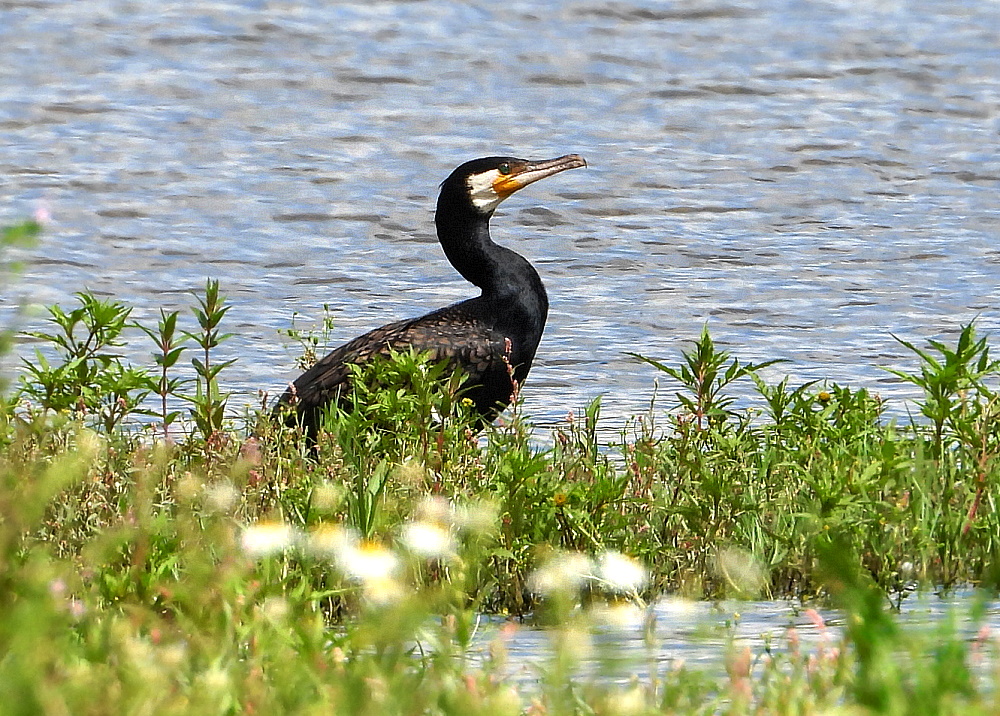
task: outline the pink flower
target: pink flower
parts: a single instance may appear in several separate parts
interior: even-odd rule
[[[51,213],[47,204],[45,203],[39,203],[36,207],[33,214],[33,218],[37,223],[45,225],[51,223],[52,219]]]

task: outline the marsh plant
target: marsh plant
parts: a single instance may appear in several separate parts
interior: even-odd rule
[[[32,331],[25,334],[52,351],[54,355],[51,361],[41,349],[36,349],[33,357],[21,359],[24,370],[20,390],[43,410],[95,420],[107,434],[113,432],[126,417],[139,414],[150,387],[145,369],[130,366],[118,351],[124,344],[124,332],[131,324],[129,320],[131,309],[117,302],[101,300],[92,294],[82,292],[76,294],[79,305],[67,311],[57,305],[49,308],[49,331]]]
[[[188,314],[161,312],[156,327],[135,326],[128,306],[81,292],[72,308],[51,307],[47,327],[27,335],[38,352],[26,359],[19,390],[4,402],[0,461],[0,709],[28,713],[610,713],[814,713],[842,708],[881,713],[990,713],[996,708],[994,645],[985,632],[970,642],[954,624],[927,634],[902,630],[890,608],[914,589],[996,584],[997,364],[970,323],[954,347],[942,341],[916,348],[914,372],[895,372],[924,391],[919,417],[903,425],[885,419],[883,401],[866,390],[832,383],[767,383],[758,364],[740,362],[702,333],[676,367],[662,358],[644,358],[675,390],[610,444],[600,440],[600,400],[573,410],[548,441],[541,440],[518,404],[480,435],[461,393],[461,378],[417,354],[402,354],[355,369],[356,391],[327,415],[316,444],[265,410],[246,419],[250,436],[227,410],[226,369],[233,359],[218,358],[227,308],[218,283],[209,281]],[[642,622],[647,604],[668,592],[672,599],[791,597],[842,608],[847,627],[837,632],[814,620],[828,637],[817,651],[801,649],[794,632],[756,656],[735,642],[720,657],[724,674],[658,666],[652,655],[624,686],[581,664],[595,633],[625,614]],[[507,639],[524,619],[546,625],[553,647],[530,689],[511,680]],[[123,356],[128,333],[152,342],[150,366],[132,365]],[[516,617],[485,643],[476,630],[483,612]],[[968,619],[978,626],[985,612],[976,606]],[[293,338],[317,348],[306,329]]]
[[[159,398],[158,411],[154,414],[161,422],[164,439],[170,441],[170,427],[182,415],[180,410],[172,410],[170,402],[172,397],[180,394],[181,388],[191,380],[172,376],[171,371],[175,368],[187,346],[183,345],[188,336],[177,336],[178,311],[168,313],[161,309],[159,320],[155,329],[140,325],[138,327],[154,342],[155,350],[152,355],[156,366],[155,377],[150,376],[150,391]]]
[[[225,421],[225,410],[229,395],[220,389],[219,374],[236,360],[220,361],[215,359],[213,351],[232,335],[220,332],[220,325],[229,307],[224,304],[224,297],[220,294],[218,281],[208,279],[203,294],[196,294],[198,305],[193,307],[192,311],[198,323],[198,330],[185,333],[186,338],[192,341],[200,351],[191,360],[196,376],[194,380],[196,390],[194,394],[183,396],[191,405],[191,415],[206,444],[222,435]]]
[[[637,428],[609,446],[598,440],[599,399],[556,428],[551,448],[540,448],[518,406],[487,430],[485,445],[461,395],[461,377],[417,354],[403,354],[355,368],[355,391],[329,413],[314,449],[293,429],[266,416],[251,419],[257,436],[246,445],[225,412],[228,396],[220,378],[232,360],[217,360],[213,354],[228,336],[221,328],[226,310],[217,282],[208,281],[192,310],[196,328],[182,328],[179,313],[162,313],[155,328],[138,327],[153,341],[153,367],[131,365],[121,355],[126,328],[133,327],[128,307],[81,292],[73,309],[50,308],[51,331],[32,331],[36,358],[24,360],[20,397],[27,410],[11,407],[8,416],[30,422],[39,410],[93,427],[110,439],[152,416],[164,435],[185,441],[178,401],[187,401],[191,438],[222,448],[218,458],[238,454],[244,472],[237,487],[251,489],[254,498],[242,509],[249,516],[276,513],[300,523],[310,519],[312,490],[320,481],[340,496],[337,510],[365,540],[393,529],[412,502],[424,494],[482,498],[497,504],[502,515],[482,589],[486,606],[522,613],[532,607],[525,576],[548,547],[596,554],[607,548],[627,552],[655,566],[648,590],[681,589],[693,595],[721,596],[734,587],[719,567],[721,554],[745,554],[764,594],[814,595],[823,591],[816,575],[816,539],[850,524],[852,547],[883,589],[898,594],[920,584],[947,586],[978,581],[992,561],[998,525],[991,498],[996,473],[998,364],[972,325],[964,327],[954,348],[938,341],[914,352],[919,362],[915,372],[893,371],[926,391],[920,410],[930,421],[900,425],[884,419],[884,403],[869,391],[836,384],[765,382],[759,370],[776,362],[743,363],[718,348],[705,330],[675,369],[660,359],[642,358],[676,384],[672,403],[635,422]],[[731,388],[738,381],[755,386],[762,407],[736,408]],[[176,374],[184,354],[193,355],[194,379]]]

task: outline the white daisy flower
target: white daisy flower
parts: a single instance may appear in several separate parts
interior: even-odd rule
[[[439,523],[421,521],[408,523],[403,528],[402,539],[408,551],[417,556],[427,559],[445,559],[455,555],[455,542],[453,534],[449,528]]]
[[[344,548],[336,558],[337,565],[348,577],[364,584],[372,583],[393,578],[400,568],[400,561],[396,554],[382,546],[372,542],[363,542],[357,545]]]
[[[609,550],[600,555],[598,559],[598,576],[601,586],[609,591],[621,594],[632,594],[637,592],[645,586],[648,580],[648,573],[645,567],[636,560],[618,552]]]
[[[307,545],[310,552],[319,557],[335,561],[339,561],[346,552],[359,549],[360,541],[355,531],[338,524],[323,524],[309,533]]]
[[[580,589],[588,579],[592,578],[593,564],[589,556],[576,552],[566,552],[557,554],[548,560],[533,573],[529,580],[529,585],[535,593],[546,595],[575,591]]]
[[[297,536],[295,530],[290,526],[282,523],[272,522],[262,522],[245,528],[241,538],[241,543],[244,550],[249,556],[256,559],[273,555],[287,550],[294,546]]]

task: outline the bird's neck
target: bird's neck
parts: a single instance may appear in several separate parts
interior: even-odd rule
[[[548,299],[540,277],[528,261],[519,254],[492,241],[489,230],[489,215],[456,215],[438,210],[436,218],[438,237],[448,259],[458,272],[467,280],[482,289],[482,301],[498,306],[513,319],[534,324],[540,334],[548,309]]]

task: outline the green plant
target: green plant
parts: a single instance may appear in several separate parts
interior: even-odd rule
[[[995,507],[998,404],[988,368],[943,421],[944,452],[936,455],[933,426],[886,422],[881,399],[865,390],[836,384],[772,385],[751,373],[767,406],[762,414],[733,405],[724,389],[708,386],[700,426],[691,409],[662,429],[644,422],[638,435],[604,443],[599,400],[558,425],[550,447],[517,405],[477,438],[464,410],[460,380],[420,355],[404,354],[356,368],[351,410],[331,411],[314,461],[284,425],[258,433],[254,449],[240,450],[237,432],[225,422],[212,446],[194,439],[181,446],[97,433],[27,414],[0,446],[0,630],[0,704],[23,713],[231,713],[455,714],[503,716],[527,713],[590,714],[996,713],[997,649],[983,627],[989,595],[971,597],[972,609],[926,625],[898,619],[893,611],[918,585],[996,584],[1000,515]],[[800,644],[794,630],[749,648],[733,640],[738,615],[701,625],[677,592],[703,597],[769,595],[827,599],[842,610],[837,628],[828,628],[809,602],[800,606],[814,626]],[[724,644],[710,667],[663,665],[660,628],[630,604],[641,582],[605,600],[615,561],[588,557],[609,551],[641,557],[651,572],[647,598],[668,590],[670,639],[706,630],[712,644]],[[476,628],[479,610],[540,615],[553,650],[523,691],[517,652],[507,647],[517,623],[482,620],[498,634],[486,647]],[[645,622],[647,649],[617,648],[609,637],[624,616],[630,626]],[[153,337],[164,359],[180,347],[172,314],[163,314]],[[725,384],[731,361],[721,361],[713,385]],[[161,380],[180,358],[178,353],[158,363]],[[981,498],[974,521],[966,521],[975,494]]]
[[[292,314],[291,325],[288,329],[279,329],[279,333],[283,334],[299,344],[301,351],[295,360],[295,365],[302,370],[308,369],[321,357],[320,353],[328,348],[334,325],[334,319],[329,304],[323,304],[323,315],[319,328],[301,328],[295,323],[300,314],[296,312]]]
[[[1000,416],[1000,395],[987,384],[987,379],[1000,374],[1000,360],[992,359],[986,337],[977,337],[974,322],[962,326],[957,343],[953,348],[942,341],[930,340],[928,349],[921,349],[895,336],[896,340],[918,355],[921,361],[919,374],[893,369],[886,369],[898,377],[921,388],[925,394],[919,411],[932,422],[931,456],[937,461],[948,464],[956,460],[974,467],[976,488],[961,533],[968,533],[974,524],[1000,449],[1000,432],[997,427]]]
[[[191,361],[196,373],[195,383],[196,393],[185,398],[191,403],[190,412],[197,428],[207,443],[223,433],[225,410],[229,394],[221,392],[218,379],[220,372],[237,360],[233,359],[219,363],[212,363],[212,351],[232,335],[220,333],[219,326],[230,307],[224,304],[224,297],[219,295],[219,281],[210,279],[206,283],[203,295],[196,295],[199,304],[192,309],[200,328],[199,332],[185,332],[185,336],[196,344],[202,351],[201,357],[195,356]]]
[[[983,381],[988,375],[996,375],[1000,367],[1000,360],[991,359],[986,337],[977,337],[974,322],[962,326],[957,344],[954,349],[941,341],[929,340],[929,349],[922,349],[894,335],[897,341],[916,354],[921,360],[920,373],[910,373],[896,369],[885,369],[900,378],[921,388],[924,393],[924,400],[920,406],[920,412],[932,421],[935,456],[941,456],[945,448],[947,427],[952,428],[956,434],[962,434],[967,426],[971,407],[979,397],[991,398],[992,393]]]
[[[181,412],[168,410],[168,402],[170,397],[178,394],[179,390],[188,380],[169,377],[169,370],[174,368],[186,347],[183,344],[187,337],[186,335],[179,339],[176,336],[176,327],[179,313],[175,311],[168,314],[162,308],[156,330],[141,325],[138,327],[155,342],[157,350],[153,355],[156,364],[160,369],[158,377],[149,379],[152,392],[160,398],[160,411],[158,416],[162,422],[164,439],[170,440],[169,428],[179,416]]]
[[[355,483],[347,490],[352,522],[364,536],[372,535],[378,524],[379,505],[394,467],[410,462],[439,472],[449,463],[475,420],[461,396],[462,374],[444,361],[432,362],[426,354],[410,351],[398,352],[351,366],[351,386],[343,405],[332,404],[328,410],[322,433],[334,439]]]
[[[760,395],[764,398],[768,415],[775,429],[779,430],[793,430],[803,422],[810,423],[816,408],[817,396],[808,391],[819,381],[809,381],[792,389],[788,385],[789,380],[787,376],[775,385],[770,385],[754,372],[751,376]]]
[[[730,353],[717,349],[705,325],[692,351],[681,351],[684,361],[678,369],[637,353],[627,354],[649,364],[681,383],[688,393],[675,393],[679,403],[695,421],[696,427],[700,430],[723,422],[733,414],[731,407],[735,397],[723,394],[724,389],[738,379],[751,376],[761,369],[783,361],[778,359],[756,363],[741,364],[737,358],[730,362]]]
[[[9,247],[13,246],[30,247],[35,246],[42,229],[42,224],[36,220],[28,220],[3,228],[0,232],[0,247]],[[8,262],[4,264],[7,270],[20,271],[20,266],[16,264],[12,265]]]
[[[109,435],[126,415],[138,409],[149,392],[149,381],[145,370],[128,365],[116,349],[124,345],[123,332],[132,325],[128,320],[132,309],[114,301],[103,301],[87,291],[75,294],[81,306],[67,312],[57,305],[50,307],[48,321],[57,328],[54,332],[35,331],[24,334],[41,341],[56,353],[56,360],[50,363],[42,351],[36,348],[34,361],[21,359],[26,372],[21,378],[21,394],[37,401],[43,409],[68,413],[85,418],[92,417]]]

